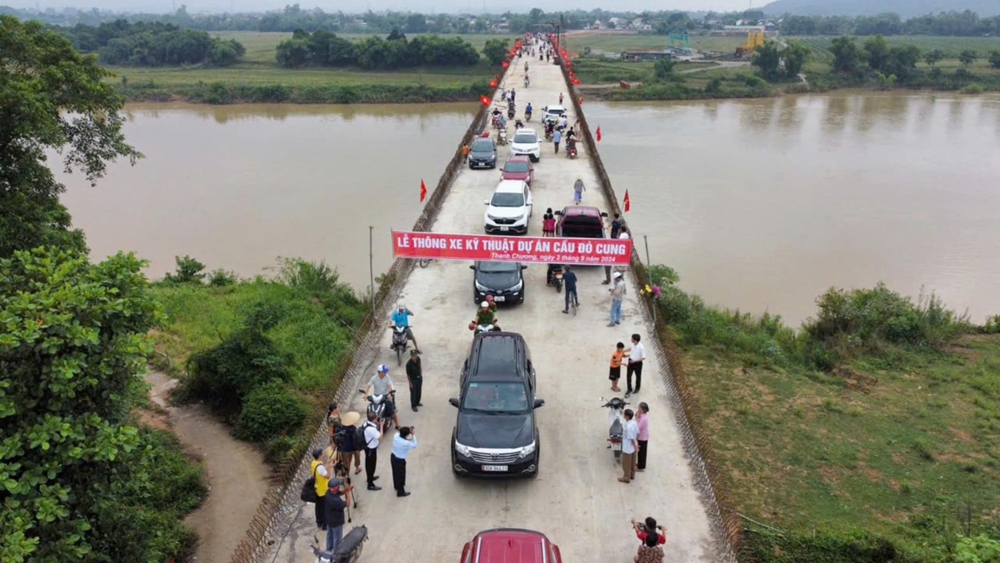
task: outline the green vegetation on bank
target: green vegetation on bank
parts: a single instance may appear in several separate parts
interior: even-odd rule
[[[796,332],[776,317],[715,308],[676,287],[677,277],[668,267],[653,267],[652,280],[663,287],[657,303],[682,354],[685,378],[695,398],[695,417],[710,442],[708,457],[720,474],[732,509],[745,517],[746,539],[756,561],[767,563],[812,561],[829,563],[892,562],[924,563],[994,561],[1000,541],[995,519],[1000,488],[1000,316],[979,327],[950,311],[933,295],[914,302],[880,285],[868,290],[830,290],[817,299],[818,313]]]
[[[162,305],[167,319],[162,330],[153,333],[159,366],[182,380],[180,399],[203,401],[235,427],[236,436],[263,445],[270,460],[280,460],[291,448],[305,444],[314,428],[303,426],[309,412],[323,408],[319,398],[324,391],[335,390],[340,382],[339,366],[368,309],[327,265],[288,259],[281,261],[275,277],[240,280],[219,270],[206,277],[203,265],[189,257],[177,258],[178,271],[153,286],[153,293]]]
[[[217,66],[230,66],[242,58],[245,53],[245,47],[236,40],[214,38],[205,32],[179,28],[170,24],[137,22],[133,24],[123,19],[108,23],[103,23],[96,27],[79,24],[72,28],[56,28],[57,32],[67,37],[78,51],[86,53],[97,53],[102,64],[107,65],[138,66],[152,67],[207,64]]]
[[[276,50],[276,59],[279,65],[286,68],[296,68],[305,66],[344,67],[354,67],[364,70],[391,70],[421,67],[465,67],[477,64],[480,60],[479,54],[471,44],[458,37],[444,38],[436,35],[420,36],[408,40],[404,34],[395,30],[385,38],[373,36],[354,42],[324,31],[317,31],[311,34],[303,31],[294,32],[292,38],[280,43]]]

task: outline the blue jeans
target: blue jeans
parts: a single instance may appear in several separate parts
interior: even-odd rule
[[[342,540],[343,532],[343,524],[335,527],[327,527],[327,541],[326,550],[331,552],[335,550]]]
[[[622,300],[613,300],[612,301],[610,317],[610,323],[615,324],[620,323],[622,319]]]

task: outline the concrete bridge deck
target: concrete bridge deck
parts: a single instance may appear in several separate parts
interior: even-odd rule
[[[498,482],[455,479],[450,468],[450,441],[457,414],[447,399],[458,396],[459,374],[473,337],[467,327],[474,314],[471,273],[465,262],[434,262],[426,269],[416,269],[405,284],[400,298],[416,314],[411,323],[424,354],[424,406],[418,414],[410,411],[405,375],[390,350],[388,330],[377,350],[366,351],[371,365],[387,363],[397,387],[400,423],[416,426],[420,444],[407,463],[409,498],[397,498],[391,488],[390,439],[381,443],[378,470],[382,492],[360,491],[360,508],[353,513],[354,524],[367,524],[371,538],[364,548],[363,561],[459,562],[463,544],[481,530],[496,527],[518,527],[542,531],[561,548],[565,562],[631,562],[639,544],[630,529],[629,519],[653,515],[667,528],[666,562],[708,562],[718,560],[709,520],[707,502],[695,488],[693,476],[666,393],[663,367],[652,353],[646,361],[643,388],[630,402],[646,401],[651,408],[648,469],[629,485],[616,481],[621,474],[606,446],[607,412],[599,406],[599,398],[611,396],[607,374],[609,358],[617,341],[628,343],[632,332],[653,340],[636,302],[638,288],[630,281],[621,327],[607,328],[610,304],[602,268],[579,268],[579,316],[561,314],[564,296],[545,286],[545,265],[530,265],[526,271],[526,303],[501,309],[497,316],[505,330],[522,333],[531,349],[537,372],[538,396],[548,401],[538,412],[541,458],[539,475],[536,479]],[[540,237],[543,211],[572,204],[572,185],[579,175],[588,187],[582,204],[604,207],[599,185],[587,158],[594,148],[579,144],[579,159],[571,161],[547,143],[534,171],[534,211],[529,234]],[[499,171],[465,170],[458,175],[434,225],[434,232],[482,233],[484,204],[499,179]],[[531,88],[523,89],[524,59],[515,60],[505,80],[516,88],[519,115],[529,100],[537,110],[529,125],[541,133],[541,107],[556,103],[560,92],[568,95],[560,68],[534,59],[530,61]],[[309,545],[314,535],[325,541],[314,525],[311,504],[283,516],[286,521],[296,517],[289,532],[263,560],[295,563],[314,561]],[[509,147],[500,147],[499,164],[505,162]],[[349,409],[364,412],[364,404],[356,399]]]

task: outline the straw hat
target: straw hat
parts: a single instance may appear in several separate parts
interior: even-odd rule
[[[345,426],[355,426],[361,419],[361,415],[357,412],[351,411],[346,413],[341,416],[341,423]]]

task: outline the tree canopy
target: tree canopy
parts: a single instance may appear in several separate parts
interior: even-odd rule
[[[50,245],[84,250],[83,233],[71,229],[69,214],[58,198],[65,188],[56,181],[46,162],[48,150],[61,151],[66,171],[81,171],[91,183],[103,176],[108,163],[122,156],[133,163],[142,155],[125,141],[121,128],[123,100],[104,79],[110,74],[98,65],[96,57],[80,55],[65,38],[45,29],[37,22],[22,23],[12,16],[0,16],[0,105],[0,258],[9,257],[15,250]]]
[[[325,66],[341,67],[352,66],[370,70],[410,68],[422,66],[439,66],[446,67],[474,65],[479,62],[479,55],[473,46],[459,37],[443,38],[435,35],[419,36],[409,40],[399,30],[395,30],[386,38],[372,36],[353,43],[334,34],[320,30],[311,34],[302,30],[296,30],[291,38],[280,43],[277,48],[276,58],[279,65],[284,67]]]
[[[202,64],[212,64],[218,66],[227,66],[235,63],[245,55],[245,46],[233,39],[226,40],[209,36],[206,32],[179,28],[175,25],[156,22],[142,22],[132,23],[123,19],[103,23],[96,27],[83,24],[58,30],[69,39],[78,50],[85,52],[98,52],[102,63],[113,65],[142,66],[156,66]]]

